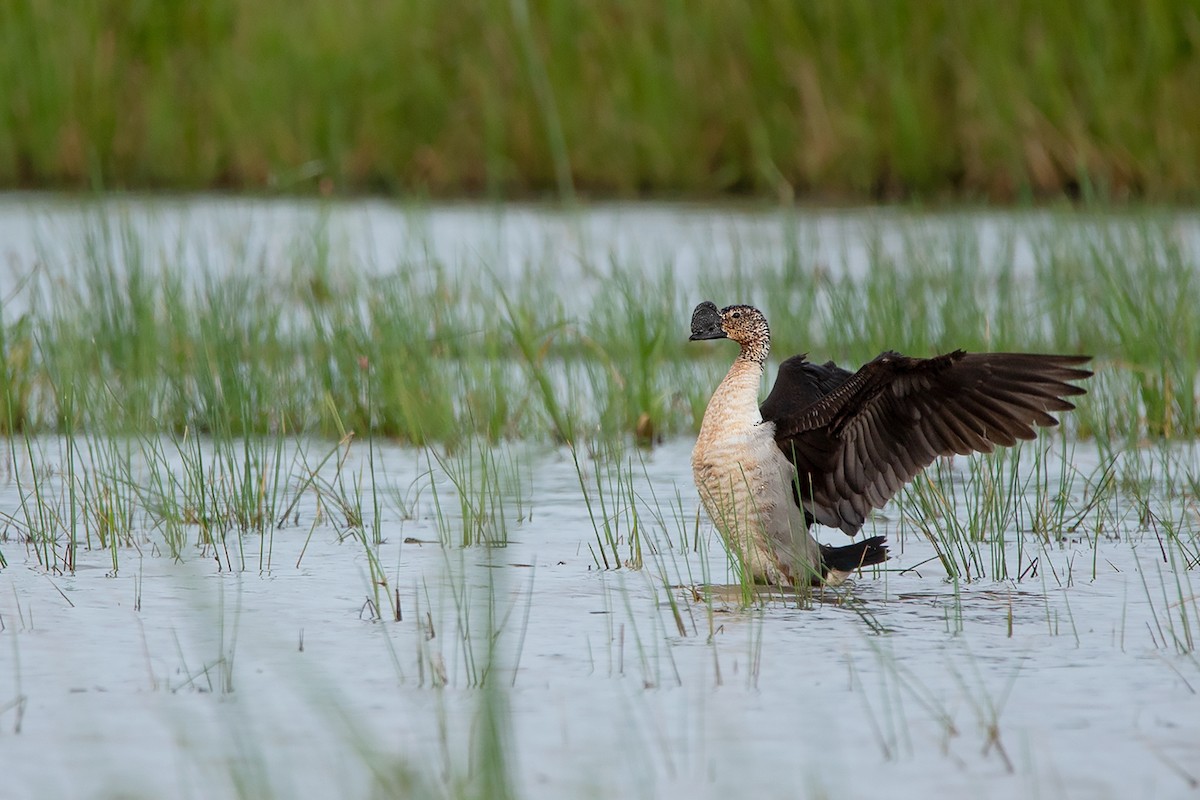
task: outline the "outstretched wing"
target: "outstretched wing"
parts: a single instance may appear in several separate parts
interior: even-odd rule
[[[843,370],[813,374],[813,365],[781,371],[774,388],[761,409],[764,420],[776,423],[775,442],[798,469],[798,502],[811,519],[856,535],[871,510],[883,507],[904,485],[939,456],[993,451],[994,447],[1036,438],[1034,427],[1057,425],[1051,413],[1075,408],[1065,397],[1086,393],[1071,382],[1090,377],[1091,371],[1077,367],[1090,359],[1086,356],[1003,353],[968,353],[958,351],[928,359],[915,359],[888,351],[851,375]]]

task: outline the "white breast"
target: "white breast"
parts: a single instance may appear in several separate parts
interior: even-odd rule
[[[807,534],[803,518],[791,499],[792,467],[774,442],[774,423],[763,423],[757,407],[758,368],[751,374],[735,365],[710,401],[692,457],[693,475],[705,509],[730,546],[758,576],[774,583],[789,582],[790,574],[799,574],[800,569],[819,562],[815,544]]]

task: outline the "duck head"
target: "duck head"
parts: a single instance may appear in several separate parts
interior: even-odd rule
[[[770,332],[765,316],[757,308],[747,305],[731,305],[719,310],[712,301],[704,301],[695,308],[692,316],[690,341],[728,338],[741,345],[743,353],[757,360],[765,360],[770,341]]]

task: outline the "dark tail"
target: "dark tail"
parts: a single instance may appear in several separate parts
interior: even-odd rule
[[[888,555],[885,537],[875,536],[846,546],[836,547],[821,545],[822,572],[823,576],[831,570],[851,572],[862,567],[881,563],[887,560]]]

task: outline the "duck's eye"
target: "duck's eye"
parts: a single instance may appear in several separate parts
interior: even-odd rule
[[[741,317],[742,313],[743,312],[737,311],[736,311],[732,313],[732,318],[737,319]]]

